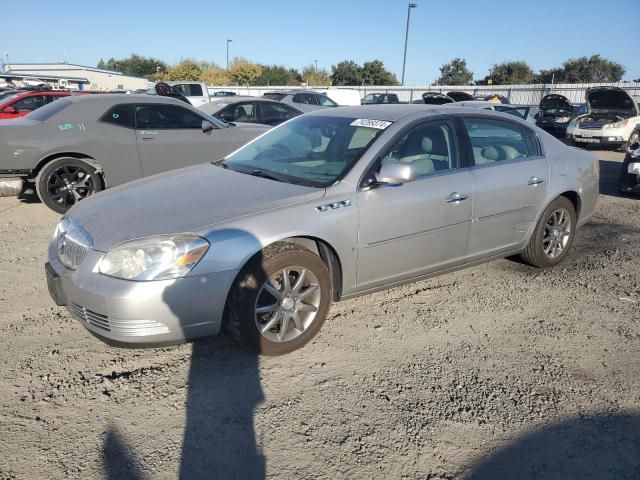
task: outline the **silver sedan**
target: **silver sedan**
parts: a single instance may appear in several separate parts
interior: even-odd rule
[[[51,295],[95,335],[110,342],[142,345],[180,342],[226,330],[263,354],[278,355],[300,348],[316,335],[325,319],[331,303],[498,258],[517,255],[533,267],[555,267],[569,253],[576,231],[593,214],[598,196],[599,168],[595,155],[566,146],[538,128],[512,115],[475,109],[430,108],[408,105],[387,105],[324,110],[297,117],[273,129],[217,163],[188,168],[125,185],[81,202],[62,219],[49,248],[46,270]]]

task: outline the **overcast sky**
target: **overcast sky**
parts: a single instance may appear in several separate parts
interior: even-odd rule
[[[8,52],[11,62],[58,62],[67,58],[69,62],[93,66],[102,58],[123,58],[132,53],[156,57],[171,64],[188,57],[226,64],[226,39],[232,39],[230,53],[264,64],[282,64],[300,69],[318,60],[318,66],[328,69],[341,60],[352,59],[359,63],[378,58],[400,79],[408,2],[395,0],[326,0],[318,1],[292,0],[196,1],[185,2],[160,0],[145,2],[109,0],[97,6],[91,1],[66,0],[58,5],[37,1],[15,1],[6,3],[1,7],[2,33],[0,53]],[[598,53],[623,65],[627,71],[623,79],[640,79],[640,0],[541,0],[525,2],[508,0],[438,2],[414,0],[419,6],[412,10],[405,83],[417,85],[433,82],[439,75],[439,66],[455,57],[465,58],[476,79],[485,77],[491,65],[508,59],[525,60],[535,70],[556,67],[569,58]]]

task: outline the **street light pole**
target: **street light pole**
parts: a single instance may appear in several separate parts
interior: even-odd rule
[[[401,83],[404,87],[405,70],[406,62],[407,48],[409,28],[411,8],[417,8],[417,4],[413,3],[408,3],[408,10],[406,28],[405,37],[404,54],[402,72]]]
[[[317,66],[318,60],[314,60],[315,64],[315,73],[317,74],[318,71]]]
[[[9,67],[10,62],[9,57],[9,53],[7,52],[5,52],[6,61],[6,65],[5,69],[7,73],[8,72],[10,71],[10,65]]]
[[[229,45],[232,41],[232,39],[227,39],[226,42],[226,68],[228,71],[229,67]]]

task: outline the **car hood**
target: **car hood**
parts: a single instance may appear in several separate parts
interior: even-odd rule
[[[550,110],[565,110],[568,112],[573,112],[573,107],[571,103],[568,98],[562,95],[556,94],[550,94],[543,97],[540,103],[539,107],[541,111]]]
[[[601,87],[597,88],[588,89],[586,93],[586,101],[591,112],[613,111],[620,112],[631,113],[635,116],[638,115],[638,108],[634,100],[627,92],[620,88],[614,87]]]
[[[124,241],[153,235],[192,232],[198,233],[206,227],[233,219],[319,198],[324,195],[325,190],[279,182],[236,172],[208,164],[172,171],[138,180],[106,191],[84,200],[66,214],[80,224],[93,239],[93,249],[106,252],[115,245]]]

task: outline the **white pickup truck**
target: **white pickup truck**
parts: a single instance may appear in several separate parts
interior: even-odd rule
[[[188,99],[193,106],[197,107],[201,105],[209,103],[211,100],[206,83],[201,82],[191,81],[172,81],[167,83],[177,89],[182,95]]]

